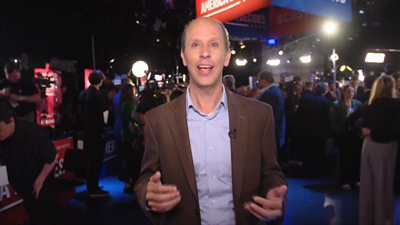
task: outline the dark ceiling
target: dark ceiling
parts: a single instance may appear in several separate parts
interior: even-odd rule
[[[37,62],[47,61],[53,57],[68,60],[76,60],[84,67],[92,67],[92,36],[94,40],[94,47],[96,58],[96,65],[101,68],[106,67],[109,60],[115,58],[117,62],[124,62],[120,65],[115,65],[116,72],[121,72],[130,66],[124,65],[138,59],[151,59],[153,67],[171,71],[179,60],[178,55],[179,40],[181,31],[185,23],[195,17],[195,0],[73,0],[67,1],[33,0],[3,0],[0,9],[0,59],[3,63],[10,57],[20,57],[21,53],[27,53],[32,63]],[[353,37],[353,42],[348,44],[353,51],[365,48],[380,48],[385,47],[400,48],[398,16],[400,1],[392,0],[353,0],[353,21],[347,35]],[[174,2],[174,7],[169,6],[166,2]],[[364,14],[358,14],[360,9],[365,10]]]

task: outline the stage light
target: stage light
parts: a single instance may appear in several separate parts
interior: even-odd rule
[[[247,59],[241,59],[237,58],[235,62],[237,66],[245,66],[247,63]]]
[[[273,38],[269,38],[266,40],[266,44],[270,46],[278,45],[277,44],[277,39]]]
[[[283,55],[284,52],[281,50],[279,50],[278,53],[278,55],[281,55],[279,56]]]
[[[267,65],[272,66],[278,66],[280,64],[280,60],[278,59],[268,59],[266,63]]]
[[[143,61],[139,61],[135,62],[132,66],[132,71],[133,75],[137,77],[141,77],[145,76],[149,68],[147,63]]]
[[[299,58],[300,62],[304,64],[307,64],[311,62],[312,61],[311,56],[312,55],[304,55],[300,57]]]
[[[331,36],[332,36],[337,33],[338,25],[335,21],[328,21],[323,24],[323,31],[326,35]]]
[[[231,52],[232,55],[235,55],[236,54],[236,50],[232,49]]]
[[[365,62],[370,63],[383,63],[385,60],[385,53],[376,53],[368,52],[365,58]]]
[[[257,62],[257,58],[253,58],[253,62],[256,63]]]

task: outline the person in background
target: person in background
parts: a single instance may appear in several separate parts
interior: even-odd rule
[[[22,199],[26,210],[30,218],[30,223],[34,225],[55,225],[55,211],[53,183],[54,181],[54,167],[57,161],[57,156],[56,151],[49,137],[44,129],[33,123],[16,117],[8,103],[4,101],[0,103],[0,164],[6,166],[9,180],[11,185]]]
[[[121,128],[122,156],[122,178],[124,181],[124,193],[133,193],[133,186],[139,176],[140,170],[141,155],[135,145],[136,141],[136,135],[137,129],[136,124],[132,123],[133,118],[137,107],[136,96],[136,89],[135,85],[131,82],[127,81],[122,85],[121,90],[120,100],[121,104]]]
[[[298,153],[296,138],[295,134],[296,126],[296,120],[295,122],[297,112],[299,105],[300,99],[300,95],[302,88],[302,82],[300,77],[296,76],[287,86],[286,91],[287,89],[287,96],[285,100],[285,116],[287,128],[286,131],[285,150],[288,154],[288,157],[299,159],[300,157]]]
[[[394,78],[395,82],[396,95],[399,97],[400,97],[400,72],[396,72],[398,73],[393,73],[392,76]]]
[[[267,103],[272,107],[274,115],[275,123],[275,129],[276,141],[279,153],[282,149],[285,141],[286,133],[286,125],[285,112],[284,97],[281,89],[274,84],[274,80],[272,72],[268,71],[261,71],[257,77],[258,81],[258,85],[260,89],[260,94],[258,98],[261,101]]]
[[[83,124],[84,138],[84,149],[87,154],[87,186],[88,196],[91,198],[101,198],[108,197],[109,193],[99,187],[99,178],[103,162],[103,158],[105,153],[105,124],[104,113],[107,109],[106,101],[102,96],[99,91],[105,77],[103,73],[99,70],[94,70],[89,76],[89,81],[90,85],[86,90],[82,91],[79,97],[81,116],[80,120]]]
[[[334,102],[331,109],[331,115],[332,125],[335,136],[335,141],[339,150],[339,183],[344,190],[350,190],[359,180],[360,157],[362,141],[358,134],[358,131],[354,129],[354,125],[349,122],[348,118],[361,107],[361,102],[353,98],[354,94],[354,90],[351,85],[343,86],[342,97],[340,100]]]
[[[326,172],[325,153],[326,140],[332,137],[332,131],[330,117],[330,111],[331,103],[324,96],[327,92],[327,85],[325,82],[321,82],[316,85],[315,94],[312,90],[313,86],[310,81],[306,81],[305,86],[300,99],[299,106],[295,119],[296,123],[296,138],[299,151],[302,156],[303,164],[306,175],[312,177],[325,175],[322,173]]]
[[[7,62],[4,66],[4,71],[6,80],[1,81],[0,90],[0,99],[7,99],[15,112],[15,116],[19,118],[29,120],[27,121],[35,122],[35,110],[36,104],[40,103],[41,99],[40,95],[33,81],[26,79],[22,79],[21,70],[17,64],[13,62]]]
[[[223,80],[222,80],[224,85],[231,91],[235,93],[237,92],[237,90],[235,84],[235,78],[232,74],[228,74],[223,76]]]
[[[374,224],[386,224],[391,225],[395,224],[394,217],[394,209],[395,203],[394,188],[395,166],[398,144],[400,137],[400,100],[396,97],[395,83],[394,79],[388,75],[382,75],[375,80],[373,85],[369,102],[364,114],[364,122],[362,132],[365,137],[362,149],[361,161],[359,207],[359,224],[363,225]]]
[[[247,225],[265,221],[279,220],[284,214],[284,204],[287,191],[286,180],[276,159],[273,112],[270,106],[233,93],[223,86],[222,79],[223,67],[229,65],[230,55],[228,34],[223,24],[211,18],[200,17],[188,23],[182,34],[181,57],[189,72],[190,83],[185,93],[174,100],[145,113],[145,149],[140,177],[135,186],[135,192],[138,197],[139,204],[152,222],[164,224],[240,224]]]

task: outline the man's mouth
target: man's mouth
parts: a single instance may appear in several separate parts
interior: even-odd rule
[[[208,72],[213,69],[213,66],[211,65],[198,65],[197,68],[199,70],[202,72]]]

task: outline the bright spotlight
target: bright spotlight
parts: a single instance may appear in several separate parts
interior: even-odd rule
[[[281,55],[279,56],[283,55],[283,51],[281,50],[279,50],[278,53],[278,55]]]
[[[336,22],[332,21],[328,21],[323,24],[323,32],[329,36],[330,36],[334,35],[337,31],[338,25]]]
[[[143,61],[138,61],[134,63],[131,70],[132,70],[133,75],[137,77],[141,77],[145,76],[149,68],[147,63]]]
[[[304,64],[307,64],[311,62],[312,61],[311,56],[312,55],[304,55],[300,57],[299,58],[300,62]]]
[[[233,48],[231,51],[232,56],[233,55],[237,54],[236,53],[236,52]]]
[[[267,65],[272,66],[278,66],[280,64],[280,60],[278,59],[268,59],[266,63]]]
[[[257,58],[253,58],[253,62],[256,63],[257,62]]]
[[[368,52],[365,58],[365,62],[370,63],[383,63],[385,59],[385,53],[376,53]]]
[[[237,58],[235,62],[237,66],[245,66],[247,63],[247,59],[241,59]]]

